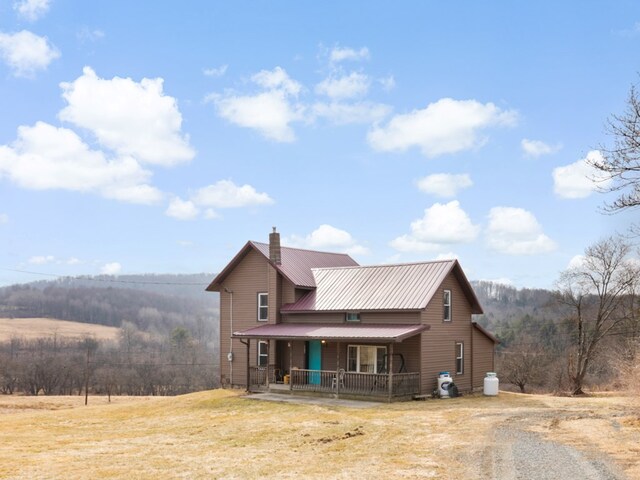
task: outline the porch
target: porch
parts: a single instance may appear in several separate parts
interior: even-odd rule
[[[271,324],[233,333],[246,347],[246,390],[253,392],[263,392],[267,391],[292,394],[308,394],[322,396],[364,398],[389,401],[402,398],[409,398],[420,393],[419,335],[429,327],[425,325],[361,325]],[[251,340],[256,341],[253,349]]]
[[[287,384],[284,379],[279,381],[278,369],[274,364],[268,367],[250,367],[250,382],[249,391],[253,392],[268,391],[280,393],[293,393],[304,392],[322,394],[330,394],[336,397],[340,396],[375,397],[379,400],[392,399],[417,395],[420,389],[420,376],[419,372],[389,374],[383,373],[369,373],[347,372],[341,369],[337,371],[324,370],[292,369],[290,375],[286,375]]]

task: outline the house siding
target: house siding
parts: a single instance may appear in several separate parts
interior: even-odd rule
[[[270,292],[269,283],[275,281],[274,270],[265,258],[255,251],[249,251],[223,282],[225,287],[234,293],[228,293],[222,288],[220,292],[220,360],[222,383],[242,386],[246,385],[246,346],[236,339],[231,339],[231,298],[233,295],[233,330],[237,331],[257,326],[266,323],[257,321],[257,293],[262,292]],[[250,349],[250,365],[257,365],[257,341],[252,341]],[[273,297],[269,294],[269,323],[275,323],[275,313],[277,309],[272,307]],[[233,378],[230,377],[231,371],[231,365],[226,356],[231,350],[234,354],[233,367]],[[275,358],[273,342],[270,348],[270,357]]]
[[[431,326],[429,330],[422,334],[421,349],[421,390],[423,394],[431,393],[437,386],[437,377],[440,371],[449,371],[459,389],[464,392],[472,389],[471,374],[471,363],[472,359],[471,350],[471,306],[455,275],[451,272],[441,284],[438,291],[422,314],[422,322]],[[456,376],[456,344],[461,341],[464,345],[463,374]],[[451,321],[443,321],[443,316],[444,307],[443,302],[444,290],[450,290],[452,308]]]
[[[493,341],[481,332],[475,328],[472,329],[474,350],[473,355],[473,387],[478,388],[482,387],[484,382],[485,373],[495,371],[495,351]]]
[[[396,324],[400,325],[409,324],[421,324],[421,316],[420,312],[360,312],[360,323],[365,324]],[[282,323],[316,323],[329,324],[346,323],[345,317],[345,313],[314,313],[286,314],[282,314]]]

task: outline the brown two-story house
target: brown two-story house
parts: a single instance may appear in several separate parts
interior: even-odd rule
[[[249,241],[206,289],[220,293],[221,384],[228,386],[243,386],[250,390],[271,389],[379,397],[390,399],[429,394],[436,388],[439,372],[448,371],[461,391],[469,391],[482,386],[485,373],[494,369],[495,338],[472,320],[472,315],[483,311],[457,259],[392,265],[359,266],[349,255],[281,247],[279,234],[273,229],[268,244]]]

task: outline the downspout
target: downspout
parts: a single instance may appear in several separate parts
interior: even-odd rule
[[[474,340],[475,330],[473,324],[473,320],[470,324],[470,334],[471,332],[470,341],[470,348],[471,352],[470,359],[470,364],[471,384],[471,390],[473,393],[474,387]],[[463,361],[464,363],[464,359],[463,357]]]
[[[230,369],[230,385],[233,386],[233,336],[232,338],[233,332],[233,291],[228,289],[227,287],[224,287],[224,291],[230,295],[230,342],[229,349],[228,358]]]

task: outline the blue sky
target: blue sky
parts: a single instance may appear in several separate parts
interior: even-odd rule
[[[551,287],[558,275],[586,246],[616,231],[624,231],[638,213],[604,215],[598,210],[609,196],[594,192],[584,160],[609,140],[603,131],[607,117],[623,111],[630,86],[637,82],[640,69],[640,4],[632,1],[570,2],[389,2],[76,2],[61,0],[14,0],[0,2],[0,285],[43,278],[10,270],[69,275],[219,271],[248,239],[266,241],[272,226],[277,226],[285,245],[348,252],[362,264],[417,261],[456,256],[471,279],[499,280],[521,287]]]

